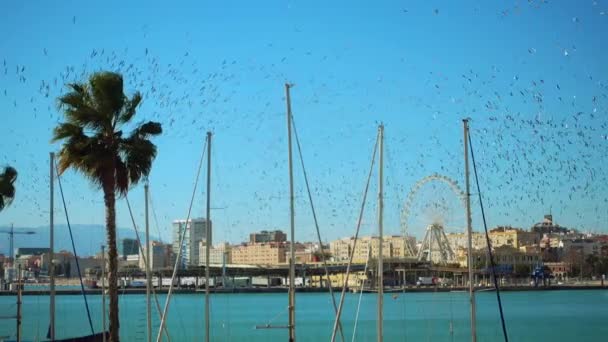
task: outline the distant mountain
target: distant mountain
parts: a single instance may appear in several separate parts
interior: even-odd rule
[[[93,224],[73,224],[72,228],[76,249],[79,256],[85,256],[94,255],[99,252],[102,244],[107,245],[106,241],[105,226]],[[14,243],[14,248],[25,247],[49,247],[49,226],[41,226],[39,227],[15,227],[15,232],[33,231],[35,234],[28,235],[20,234],[15,234]],[[67,224],[55,225],[55,251],[66,250],[72,252],[72,247]],[[9,234],[3,233],[10,231],[10,226],[0,226],[0,253],[7,255],[9,254]],[[120,240],[124,238],[135,238],[135,231],[131,228],[117,228],[117,244],[120,252],[121,248]],[[140,237],[144,240],[144,230],[138,227],[140,233]],[[155,236],[151,236],[150,239],[159,239]]]

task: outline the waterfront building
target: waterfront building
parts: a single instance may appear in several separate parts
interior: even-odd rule
[[[490,230],[489,235],[492,248],[495,248],[505,246],[509,246],[517,249],[526,246],[531,246],[538,245],[541,240],[540,234],[533,232],[528,232],[518,228],[500,226]],[[450,245],[454,251],[461,249],[468,249],[468,234],[464,233],[448,233],[446,236]],[[485,249],[487,248],[487,241],[484,233],[473,232],[472,237],[472,247],[474,250]]]
[[[22,270],[38,270],[40,269],[41,261],[41,255],[20,255],[15,261],[14,265],[17,269],[20,265]]]
[[[572,270],[572,266],[570,263],[564,262],[545,262],[543,266],[547,266],[550,270],[552,275],[558,279],[562,279],[566,277],[571,274]]]
[[[50,248],[33,247],[20,247],[16,249],[15,257],[18,258],[19,256],[26,255],[41,255],[45,253],[49,253],[50,252]]]
[[[125,270],[126,269],[133,269],[144,270],[144,268],[140,268],[140,256],[139,254],[135,254],[133,255],[126,255],[123,259],[118,262],[119,269]],[[143,259],[142,262],[143,264]]]
[[[496,265],[501,268],[506,269],[517,270],[520,265],[525,267],[531,271],[533,267],[541,263],[541,257],[539,253],[535,251],[526,251],[519,249],[517,249],[509,245],[504,245],[493,249],[493,258]],[[482,249],[473,251],[474,268],[482,268],[489,267],[490,263],[487,251]],[[457,254],[457,260],[461,267],[468,267],[468,260],[466,250],[461,249]]]
[[[446,236],[451,247],[454,252],[464,249],[464,250],[468,249],[468,237],[467,233],[447,233]],[[486,248],[486,239],[484,234],[473,232],[472,235],[472,247],[474,250]]]
[[[581,254],[585,256],[590,255],[594,255],[598,256],[602,254],[602,248],[604,245],[602,242],[592,238],[565,238],[560,241],[558,246],[561,250],[562,255],[565,256],[573,253],[577,254]]]
[[[226,241],[215,246],[211,247],[209,252],[210,254],[209,263],[212,264],[224,264],[222,263],[231,264],[232,262],[232,248]],[[199,241],[199,265],[204,266],[206,262],[206,249],[207,247],[205,241]]]
[[[352,272],[349,274],[347,287],[354,289],[359,288],[363,284],[365,288],[371,288],[371,279],[362,271],[357,272]],[[332,287],[342,287],[346,278],[346,273],[339,273],[333,274],[333,273],[329,275],[329,279]],[[324,275],[314,275],[310,277],[310,283],[311,287],[318,287],[327,288],[327,277]]]
[[[152,271],[156,271],[168,268],[172,268],[174,265],[174,259],[172,249],[172,245],[167,244],[157,241],[150,241],[150,268]],[[138,264],[140,269],[145,270],[144,258],[140,256]],[[143,248],[144,256],[147,251],[147,247],[144,246]]]
[[[371,249],[371,258],[377,258],[379,254],[379,237],[360,237],[357,243],[354,247],[353,263],[365,263],[368,258],[369,249]],[[384,236],[383,247],[383,257],[388,258],[401,258],[408,257],[406,254],[406,240],[401,236]],[[354,238],[344,238],[330,242],[330,251],[333,261],[338,262],[346,262],[349,260],[350,254],[353,250]]]
[[[303,243],[295,243],[295,262],[300,264],[311,263],[317,263],[322,261],[321,254],[325,254],[326,261],[329,261],[331,254],[329,248],[326,244],[321,247],[318,243],[307,242]],[[291,259],[290,256],[289,251],[287,251],[286,259],[287,259],[288,264]]]
[[[76,264],[76,259],[72,253],[67,251],[62,250],[54,253],[56,275],[68,278],[78,277],[77,265]],[[78,257],[78,265],[83,275],[84,275],[85,269],[92,268],[101,267],[101,260],[95,257],[86,256],[88,257]],[[49,267],[50,255],[49,253],[40,254],[40,269],[48,271]]]
[[[127,238],[123,239],[122,238],[122,242],[120,246],[122,247],[120,252],[118,253],[124,257],[125,258],[129,255],[134,255],[139,254],[139,243],[137,239]]]
[[[521,247],[538,245],[540,241],[541,235],[536,232],[528,232],[518,228],[499,226],[489,231],[489,237],[493,248],[504,246],[510,246],[517,249]]]
[[[280,242],[285,242],[288,236],[280,230],[270,231],[262,230],[262,231],[250,234],[249,243],[259,243]]]
[[[203,218],[198,218],[196,219],[192,219],[187,222],[184,220],[177,220],[173,221],[173,253],[178,256],[179,248],[179,243],[181,234],[185,229],[181,258],[179,265],[181,267],[198,266],[199,262],[199,251],[200,241],[206,241],[207,228],[212,234],[212,222],[209,221]]]
[[[272,242],[268,243],[244,244],[232,247],[232,264],[256,264],[273,265],[286,263],[286,252],[288,249],[288,243],[283,243]]]

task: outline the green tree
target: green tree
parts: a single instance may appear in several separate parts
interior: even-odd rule
[[[148,139],[162,133],[161,124],[154,122],[147,122],[136,126],[129,135],[122,131],[126,125],[131,122],[142,99],[141,93],[137,92],[130,98],[125,95],[123,89],[123,79],[120,74],[109,72],[100,72],[92,75],[87,83],[75,83],[69,85],[70,90],[59,98],[59,108],[63,110],[65,121],[55,128],[52,141],[63,141],[58,157],[58,170],[60,174],[71,167],[80,172],[103,191],[104,197],[109,268],[109,321],[110,341],[119,341],[118,283],[117,273],[118,269],[116,241],[115,202],[117,196],[125,195],[129,188],[148,175],[157,152],[156,146]]]
[[[516,264],[514,268],[514,275],[518,277],[524,278],[527,277],[529,278],[531,274],[531,269],[529,265],[523,264]]]
[[[596,276],[601,273],[601,261],[599,257],[595,255],[591,254],[585,258],[585,266],[586,264],[585,270],[589,272],[588,275],[591,276]]]
[[[14,184],[17,178],[17,171],[13,167],[7,166],[1,174],[0,172],[0,212],[6,207],[11,204],[14,198],[15,194],[15,189]]]

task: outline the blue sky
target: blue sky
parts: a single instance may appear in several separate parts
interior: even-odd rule
[[[111,70],[124,73],[128,95],[139,89],[145,96],[136,119],[161,121],[165,134],[155,140],[159,152],[149,181],[158,225],[151,229],[169,240],[171,220],[186,216],[196,170],[206,131],[213,131],[213,202],[214,240],[243,241],[252,230],[289,228],[284,82],[293,82],[292,104],[324,239],[329,240],[353,234],[378,123],[386,124],[386,231],[399,234],[399,212],[414,182],[437,171],[463,184],[462,117],[470,117],[489,225],[507,224],[528,228],[550,210],[560,224],[591,231],[608,231],[608,200],[605,159],[608,149],[606,106],[607,50],[604,38],[608,28],[607,1],[516,1],[478,2],[472,1],[368,2],[272,1],[260,3],[242,1],[142,2],[109,1],[84,5],[80,2],[10,1],[0,3],[0,64],[0,137],[0,165],[10,164],[18,168],[17,196],[12,206],[0,214],[0,225],[42,226],[48,223],[48,153],[60,147],[49,143],[52,129],[63,118],[55,103],[68,82],[83,81],[92,71]],[[79,175],[69,171],[62,177],[72,222],[104,224],[102,194]],[[451,206],[445,222],[456,230],[465,222],[457,198],[441,187],[430,184],[416,198],[410,224],[417,235],[429,219],[422,208],[439,201]],[[315,236],[300,167],[296,167],[297,213],[297,239],[313,240]],[[367,236],[374,229],[377,186],[373,181],[362,230]],[[140,184],[130,192],[139,225],[143,222],[143,188]],[[118,204],[118,226],[127,227],[131,224],[123,199]],[[198,187],[193,216],[204,216],[204,191]],[[480,227],[478,204],[474,200],[474,226]],[[57,201],[58,221],[64,220]]]

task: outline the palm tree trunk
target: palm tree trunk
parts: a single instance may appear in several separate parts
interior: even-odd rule
[[[113,173],[106,178],[103,187],[104,195],[104,199],[106,210],[106,223],[108,251],[109,271],[109,297],[110,301],[109,312],[109,322],[110,342],[119,342],[119,316],[118,293],[118,275],[117,277],[118,266],[116,240],[116,230],[115,195],[115,176]]]

